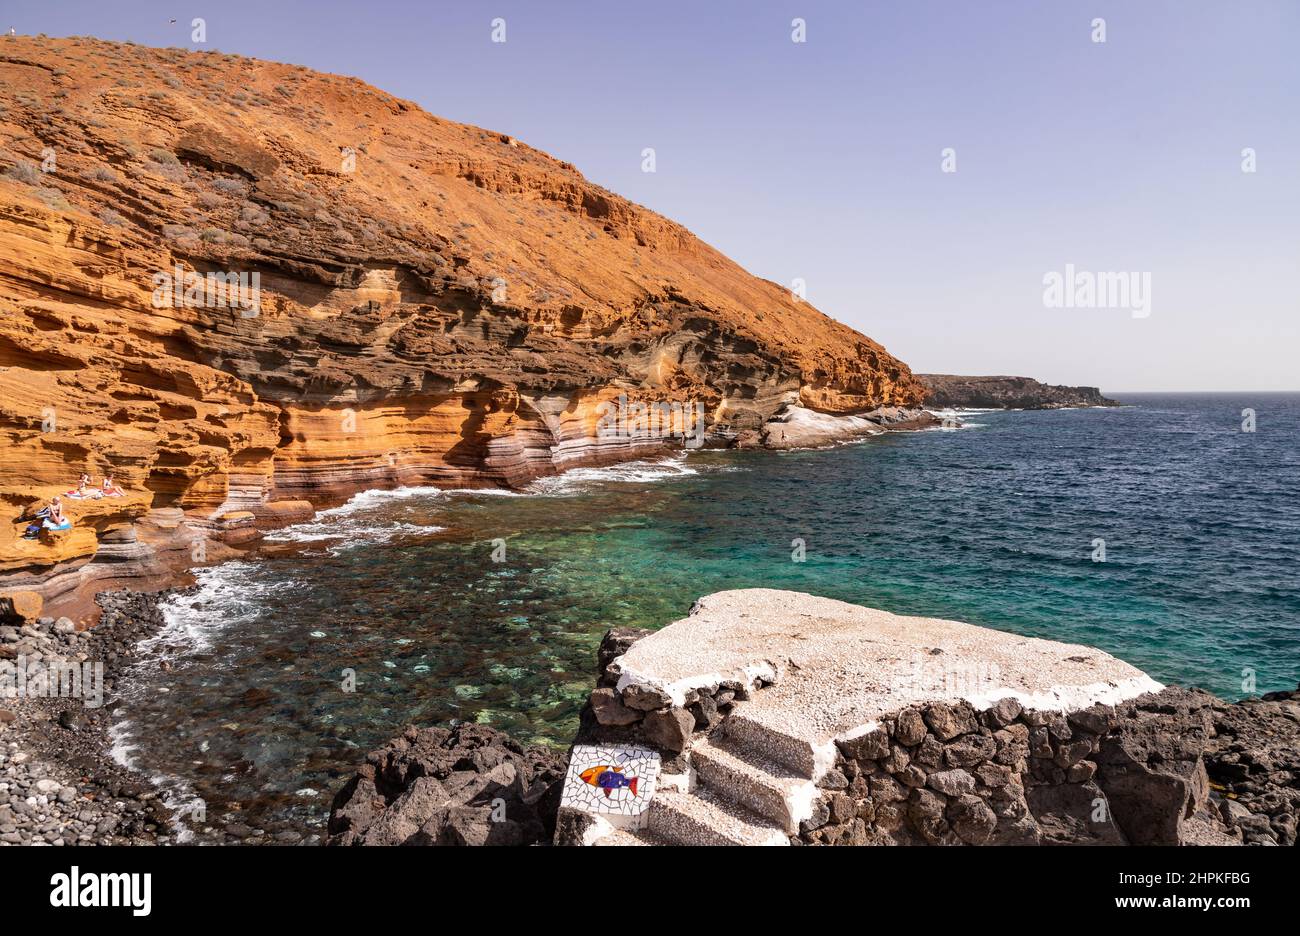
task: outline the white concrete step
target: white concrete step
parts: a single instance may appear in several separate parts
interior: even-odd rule
[[[720,725],[719,732],[733,750],[746,750],[754,758],[785,765],[796,774],[811,779],[830,765],[822,762],[828,754],[817,750],[811,742],[791,731],[767,724],[754,710],[746,711],[747,705],[743,704]],[[829,755],[833,763],[833,743]]]
[[[785,765],[757,755],[741,741],[723,738],[698,741],[691,749],[691,764],[696,771],[698,782],[723,799],[730,800],[770,820],[789,834],[795,834],[801,821],[810,817],[817,790],[814,781]]]
[[[593,846],[657,846],[670,844],[645,830],[623,829],[617,828],[592,842]]]
[[[676,845],[789,845],[789,840],[782,827],[736,803],[723,799],[707,788],[698,788],[692,793],[663,789],[656,792],[648,810],[648,830],[651,835]]]

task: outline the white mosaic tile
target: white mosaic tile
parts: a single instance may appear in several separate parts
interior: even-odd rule
[[[651,749],[633,746],[601,745],[578,745],[573,749],[565,779],[561,805],[603,816],[625,818],[617,825],[636,825],[653,797],[660,770],[660,755]]]

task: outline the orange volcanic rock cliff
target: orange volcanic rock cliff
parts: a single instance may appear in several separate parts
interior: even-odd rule
[[[711,444],[746,442],[790,406],[837,415],[919,403],[924,392],[907,367],[869,339],[745,271],[678,225],[588,182],[571,166],[501,134],[443,120],[354,79],[239,57],[80,39],[3,37],[0,48],[0,497],[13,515],[73,486],[80,473],[114,474],[126,497],[68,503],[74,530],[23,541],[19,523],[0,524],[0,586],[40,580],[89,560],[138,556],[137,535],[164,539],[191,522],[216,528],[231,511],[291,519],[302,507],[279,502],[328,499],[359,488],[423,483],[511,485],[573,465],[627,457],[663,441],[596,436],[601,403],[617,398],[702,402]],[[194,288],[193,274],[220,274]]]

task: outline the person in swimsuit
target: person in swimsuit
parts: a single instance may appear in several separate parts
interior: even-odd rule
[[[62,530],[70,528],[71,524],[64,516],[62,512],[62,507],[61,498],[56,496],[51,501],[47,515],[43,523],[44,529],[57,530]]]
[[[124,496],[124,492],[120,487],[116,486],[112,476],[105,476],[101,486],[101,491],[104,496]]]

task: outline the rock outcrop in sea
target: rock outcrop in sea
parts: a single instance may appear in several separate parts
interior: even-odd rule
[[[931,408],[1030,409],[1051,409],[1098,406],[1117,406],[1122,404],[1103,396],[1097,387],[1049,385],[1029,377],[992,376],[976,377],[930,374],[918,374],[917,378],[925,388],[924,405]]]
[[[356,79],[232,55],[101,41],[23,36],[0,39],[0,497],[14,522],[0,525],[0,588],[69,589],[88,560],[103,577],[137,577],[153,553],[189,551],[200,533],[213,545],[247,543],[263,528],[309,516],[313,507],[360,489],[405,485],[513,485],[575,465],[613,461],[683,444],[698,414],[705,444],[763,444],[765,426],[796,411],[832,420],[918,406],[924,390],[901,360],[775,284],[754,277],[680,226],[589,182],[572,166],[504,134],[443,120]],[[74,487],[80,474],[113,476],[123,496],[64,500],[73,528],[23,539],[23,510]],[[798,433],[782,432],[777,444],[798,444]]]

